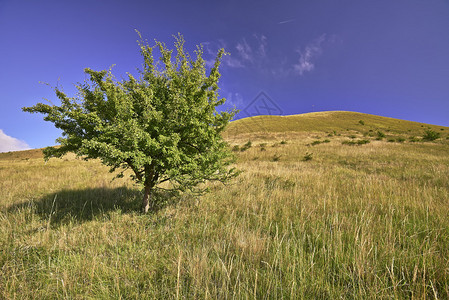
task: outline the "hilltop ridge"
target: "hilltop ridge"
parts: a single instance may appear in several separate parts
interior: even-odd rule
[[[325,111],[321,112],[314,112],[302,114],[282,116],[272,115],[264,115],[245,118],[233,121],[229,125],[226,131],[226,135],[229,136],[259,132],[322,132],[345,131],[359,131],[380,130],[400,134],[407,134],[418,135],[422,134],[424,130],[429,129],[449,132],[449,127],[428,124],[363,113],[346,111]]]

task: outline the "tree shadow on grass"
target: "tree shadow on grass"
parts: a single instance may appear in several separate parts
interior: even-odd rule
[[[9,206],[6,210],[9,213],[16,213],[25,210],[29,210],[43,219],[49,220],[51,227],[56,228],[62,225],[70,223],[81,223],[97,219],[100,217],[108,217],[109,212],[116,211],[125,214],[140,214],[141,204],[143,193],[136,189],[132,189],[125,187],[117,188],[95,188],[76,190],[61,190],[57,192],[46,195],[39,199],[20,203]],[[153,196],[157,203],[151,212],[154,213],[168,205],[176,202],[175,198],[175,194],[167,192],[157,192]]]

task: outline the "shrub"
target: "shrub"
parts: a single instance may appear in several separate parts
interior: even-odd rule
[[[240,151],[244,152],[242,151],[245,151],[251,147],[252,147],[252,143],[250,140],[242,146],[240,150]]]
[[[358,140],[357,143],[359,145],[367,144],[370,143],[370,140],[364,139],[362,140]]]
[[[394,142],[397,141],[393,138],[388,138],[387,142]]]
[[[439,138],[440,138],[440,133],[434,131],[430,129],[426,130],[424,135],[423,136],[423,140],[428,141],[433,141]]]
[[[347,145],[361,145],[365,144],[370,143],[370,140],[364,139],[362,140],[355,141],[351,140],[347,141],[343,141],[342,144]]]
[[[409,139],[410,142],[419,142],[419,139],[414,136],[410,136]]]
[[[317,140],[314,141],[310,144],[313,146],[323,143],[321,141]]]
[[[359,120],[359,124],[364,125],[365,125],[365,122],[363,120]]]
[[[240,151],[240,149],[239,145],[235,145],[234,147],[233,145],[232,151],[236,152]]]
[[[309,161],[313,159],[312,155],[314,154],[312,153],[306,152],[306,154],[304,156],[302,160],[305,161]]]
[[[276,154],[272,157],[272,161],[275,162],[279,161],[281,157],[281,155],[277,154]]]
[[[287,144],[287,141],[283,140],[279,143],[282,145]]]
[[[401,137],[399,137],[395,140],[400,143],[401,143],[405,141],[405,138]]]
[[[385,134],[383,132],[379,131],[377,131],[377,136],[376,140],[383,140],[381,139],[385,138]]]

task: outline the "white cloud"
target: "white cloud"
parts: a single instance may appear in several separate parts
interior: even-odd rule
[[[236,108],[240,109],[243,107],[244,103],[243,98],[241,94],[237,92],[230,92],[227,94],[226,101],[227,99],[226,103],[231,106],[235,106]]]
[[[223,58],[223,62],[228,66],[232,68],[241,68],[245,66],[243,64],[239,59],[232,57],[232,54],[228,55],[227,55]]]
[[[267,37],[263,35],[260,35],[254,34],[254,36],[258,42],[259,44],[258,49],[258,53],[261,57],[265,57],[266,55]]]
[[[278,22],[278,25],[280,25],[292,22],[296,20],[296,18],[292,19],[285,20]]]
[[[12,137],[7,135],[0,128],[0,152],[17,151],[30,149],[30,146],[25,142]]]
[[[261,61],[266,57],[267,41],[267,37],[263,35],[253,34],[249,39],[243,38],[235,44],[234,49],[237,51],[231,51],[230,55],[225,55],[223,58],[223,64],[228,67],[233,68],[242,68],[254,65],[260,65]],[[228,49],[226,42],[222,40],[215,41],[207,41],[201,43],[204,48],[206,67],[212,67],[215,61],[215,56],[220,48]]]
[[[249,61],[253,61],[253,56],[252,49],[247,42],[246,39],[243,39],[242,42],[237,43],[236,48],[240,56],[243,60]]]
[[[314,59],[322,53],[322,48],[321,44],[325,41],[326,35],[324,34],[319,37],[307,45],[303,50],[299,49],[298,51],[300,55],[298,63],[293,66],[295,72],[300,75],[302,75],[306,72],[311,72],[315,67]]]

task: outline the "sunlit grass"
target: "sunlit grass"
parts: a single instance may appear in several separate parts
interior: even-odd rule
[[[329,136],[329,132],[318,130],[312,133],[298,132],[244,134],[228,137],[230,144],[241,148],[251,140],[251,146],[242,151],[236,151],[238,168],[244,172],[229,185],[211,184],[211,193],[198,197],[183,194],[152,214],[144,215],[137,212],[142,194],[132,182],[123,179],[111,181],[112,175],[98,162],[85,162],[70,156],[61,160],[53,159],[46,163],[34,153],[28,160],[26,152],[0,156],[0,298],[132,298],[239,298],[343,299],[395,298],[402,299],[449,298],[449,141],[389,143],[385,140],[377,141],[358,132]],[[359,139],[370,138],[370,144],[351,146],[341,144],[353,134]],[[331,142],[311,145],[313,141],[326,139]],[[304,161],[305,153],[312,153],[312,160]]]

